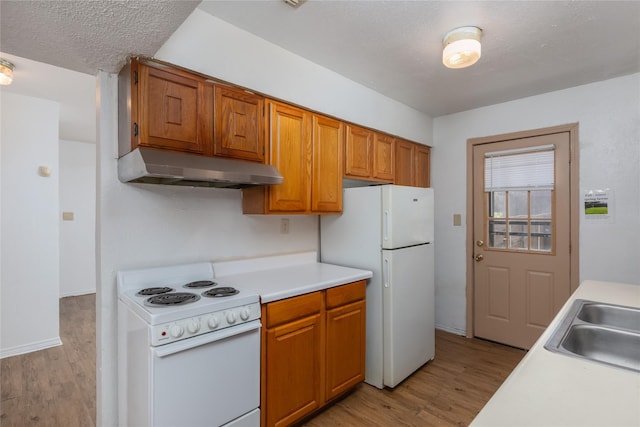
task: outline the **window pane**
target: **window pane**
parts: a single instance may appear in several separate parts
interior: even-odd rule
[[[552,226],[551,221],[532,221],[531,226],[531,250],[548,252],[552,251],[551,250],[552,233],[551,235]]]
[[[489,193],[490,203],[490,209],[489,216],[495,218],[506,218],[506,192],[501,191]]]
[[[521,249],[528,250],[528,221],[509,221],[509,249]]]
[[[528,218],[528,191],[508,191],[508,202],[509,218]]]
[[[496,248],[506,248],[506,222],[503,220],[489,220],[489,234],[488,239],[489,243],[489,247]]]
[[[551,190],[540,190],[538,191],[531,191],[531,218],[551,218]]]

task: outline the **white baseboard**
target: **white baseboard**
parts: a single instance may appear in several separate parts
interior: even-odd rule
[[[0,359],[41,350],[62,345],[60,337],[49,339],[38,342],[27,344],[5,349],[0,349]]]
[[[59,298],[63,298],[68,297],[85,295],[90,294],[94,294],[96,293],[96,289],[85,289],[87,290],[82,290],[70,291],[60,294]]]
[[[436,324],[435,327],[437,329],[454,334],[464,336],[466,336],[466,330],[458,329]]]

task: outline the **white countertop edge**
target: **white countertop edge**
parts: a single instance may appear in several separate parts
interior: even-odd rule
[[[317,282],[312,285],[299,288],[289,289],[272,292],[261,293],[260,295],[262,304],[293,297],[338,286],[362,280],[368,279],[372,277],[372,273],[364,270],[360,273],[355,273],[342,276],[333,280],[328,280],[321,282]]]

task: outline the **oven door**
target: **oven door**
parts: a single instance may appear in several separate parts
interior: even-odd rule
[[[198,426],[220,426],[257,409],[259,405],[260,381],[260,320],[254,321],[158,347],[151,348],[151,425],[155,427]],[[255,417],[257,421],[259,427],[259,417]]]

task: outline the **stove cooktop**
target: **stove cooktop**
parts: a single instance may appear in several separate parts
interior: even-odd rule
[[[259,295],[254,291],[236,288],[233,284],[225,283],[219,283],[214,280],[212,263],[196,263],[182,265],[136,270],[121,271],[117,273],[118,294],[120,301],[134,311],[146,322],[150,325],[154,325],[225,310],[259,302]]]

